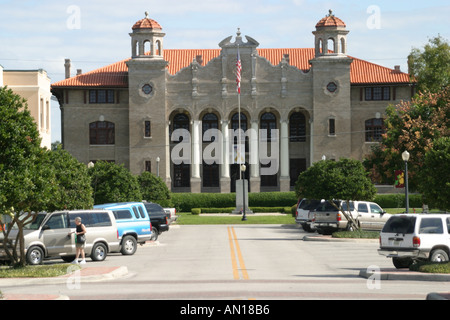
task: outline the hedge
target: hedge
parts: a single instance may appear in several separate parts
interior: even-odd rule
[[[375,197],[374,202],[381,206],[383,208],[405,208],[405,194],[398,193],[400,194],[377,194]],[[422,208],[423,203],[422,202],[422,196],[419,194],[409,194],[409,208]]]
[[[192,208],[219,208],[236,207],[236,193],[172,193],[172,202],[178,211],[183,212],[190,212]],[[294,192],[264,192],[260,193],[249,193],[249,207],[290,207],[297,203],[298,200]]]
[[[236,193],[172,193],[171,198],[172,205],[180,212],[191,212],[192,208],[209,208],[215,210],[221,208],[235,208],[236,204],[235,199]],[[298,200],[294,192],[264,192],[260,193],[249,193],[249,207],[274,208],[291,207],[292,213],[295,214],[295,206]],[[405,208],[405,194],[399,194],[376,194],[374,201],[383,208]],[[410,194],[409,201],[410,208],[422,208],[422,198],[420,194]]]

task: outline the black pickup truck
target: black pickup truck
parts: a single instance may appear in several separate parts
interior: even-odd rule
[[[167,215],[162,207],[158,204],[150,202],[143,202],[149,215],[152,227],[152,239],[150,240],[156,241],[161,233],[169,230],[169,226],[168,219]]]

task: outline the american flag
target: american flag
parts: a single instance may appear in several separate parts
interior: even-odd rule
[[[241,71],[242,69],[240,57],[239,48],[238,49],[237,57],[236,68],[236,75],[237,91],[239,95],[241,92],[240,84],[241,82]]]

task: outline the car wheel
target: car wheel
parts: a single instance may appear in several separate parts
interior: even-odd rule
[[[152,226],[152,232],[151,239],[152,241],[156,241],[158,238],[159,234],[159,230],[155,227]]]
[[[394,266],[398,269],[407,268],[411,267],[410,266],[413,262],[413,260],[409,258],[401,258],[393,257],[392,259]]]
[[[122,246],[121,253],[124,255],[132,255],[136,252],[137,248],[137,243],[136,239],[132,236],[125,236],[122,242]]]
[[[449,261],[449,258],[448,253],[441,249],[436,249],[431,252],[429,260],[433,262],[445,262]]]
[[[37,246],[33,246],[27,250],[26,259],[27,263],[31,265],[38,265],[42,264],[44,258],[44,254],[43,250],[39,247]]]
[[[105,244],[101,243],[96,243],[93,247],[92,249],[91,258],[94,261],[102,261],[106,259],[107,253],[107,248]]]

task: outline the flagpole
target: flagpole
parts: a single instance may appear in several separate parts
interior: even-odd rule
[[[238,137],[239,163],[239,176],[241,180],[242,178],[242,172],[241,168],[242,164],[242,160],[241,139],[241,113],[240,98],[241,89],[240,91],[241,73],[241,65],[239,48],[239,44],[238,43],[237,48],[238,53],[237,54],[238,58],[237,65],[238,63],[237,71],[237,75],[238,85],[237,89],[238,93],[238,118],[239,116],[238,123]]]

